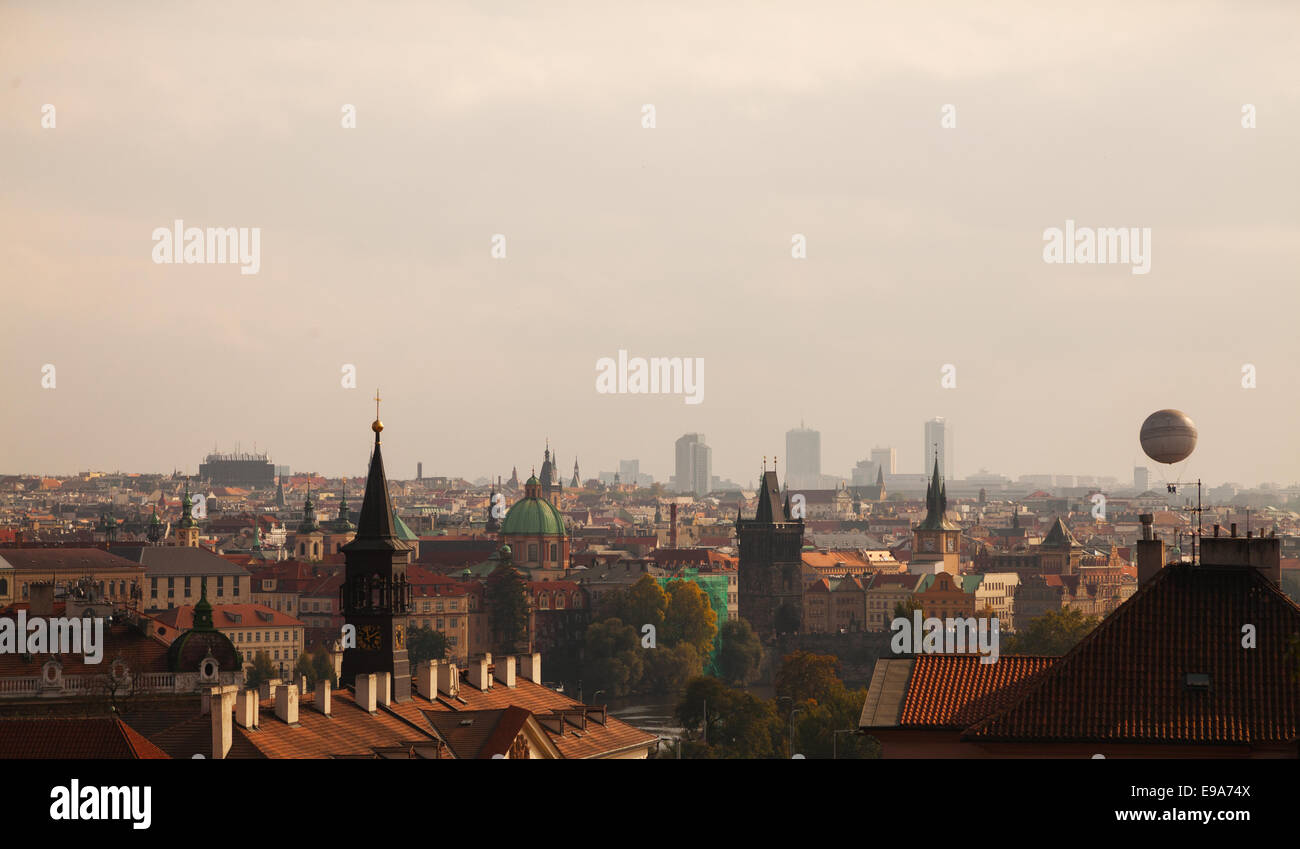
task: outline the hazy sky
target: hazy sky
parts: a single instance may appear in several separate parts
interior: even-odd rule
[[[1216,481],[1297,481],[1300,126],[1300,13],[1294,3],[1040,4],[692,3],[0,3],[0,399],[0,473],[195,469],[207,450],[258,446],[297,470],[361,474],[368,454],[375,385],[381,386],[389,474],[506,475],[538,465],[548,435],[567,477],[577,454],[586,478],[629,457],[665,480],[680,433],[704,432],[718,475],[748,482],[801,418],[822,432],[823,472],[844,474],[875,445],[896,446],[900,471],[921,471],[924,419],[945,415],[957,431],[956,472],[1130,475],[1142,418],[1165,406],[1187,410],[1200,428],[1200,446],[1181,474]],[[633,356],[704,357],[704,403],[688,406],[679,395],[597,395],[595,362],[624,348]],[[243,276],[236,265],[154,264],[152,232],[180,218],[190,227],[261,227],[260,273]],[[1151,227],[1151,267],[1045,264],[1043,232],[1070,219],[1082,227]],[[341,388],[343,364],[356,365],[358,389]],[[807,237],[807,259],[791,258],[792,235]],[[956,366],[957,388],[940,388],[942,365]],[[1242,389],[1242,365],[1255,365],[1257,389]],[[506,259],[491,258],[493,234],[506,236]],[[56,366],[56,389],[41,388],[43,365]],[[1257,128],[1242,128],[1242,105],[1255,105]],[[355,105],[356,129],[341,127],[343,104]],[[655,105],[656,128],[642,128],[643,104]],[[945,103],[955,106],[957,127],[940,126]],[[41,127],[43,105],[55,106],[56,127]]]

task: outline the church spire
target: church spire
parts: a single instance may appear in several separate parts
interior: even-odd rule
[[[361,547],[359,543],[379,544],[385,547],[398,548],[395,528],[392,520],[393,508],[386,478],[381,449],[381,433],[384,426],[378,416],[380,395],[376,392],[376,418],[371,427],[375,435],[375,440],[362,504],[357,524],[356,536],[349,546]]]

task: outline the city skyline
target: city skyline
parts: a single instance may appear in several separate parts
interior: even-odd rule
[[[715,474],[748,482],[800,418],[818,424],[824,470],[843,477],[877,444],[897,446],[899,469],[917,469],[916,423],[941,415],[961,433],[961,469],[1129,476],[1142,419],[1163,407],[1187,411],[1202,434],[1185,476],[1243,482],[1300,480],[1300,452],[1287,450],[1300,399],[1288,318],[1300,305],[1293,278],[1300,213],[1283,187],[1297,183],[1300,110],[1278,65],[1291,37],[1268,10],[1208,8],[1195,20],[1112,4],[1131,34],[1116,40],[1098,15],[1026,7],[1009,30],[993,11],[968,9],[937,19],[920,9],[802,8],[799,13],[686,8],[671,27],[695,48],[663,55],[664,25],[578,7],[500,12],[459,5],[455,28],[425,8],[366,21],[233,4],[221,15],[158,10],[6,5],[0,59],[0,143],[4,143],[1,256],[9,314],[22,316],[0,340],[0,391],[12,413],[0,427],[0,468],[13,472],[192,468],[211,444],[258,443],[292,466],[353,473],[365,460],[348,440],[374,386],[383,386],[394,424],[393,467],[467,476],[506,474],[550,437],[563,463],[610,469],[630,455],[663,480],[672,461],[663,446],[683,432],[713,433]],[[1068,226],[1150,228],[1147,274],[1122,265],[1046,263],[1044,231]],[[196,227],[259,228],[259,263],[246,266],[157,262],[153,234],[180,221]],[[597,392],[598,362],[619,352],[702,361],[698,396]],[[1258,110],[1258,127],[1242,126],[1245,104]],[[42,127],[44,105],[57,108],[57,126]],[[1223,51],[1230,39],[1248,39],[1250,51]],[[250,41],[241,8],[260,22]]]

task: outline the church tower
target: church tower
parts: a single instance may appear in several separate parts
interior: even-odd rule
[[[792,519],[788,503],[782,507],[776,472],[764,470],[756,515],[753,519],[744,519],[738,508],[736,523],[739,554],[738,573],[739,616],[749,621],[760,639],[767,640],[779,634],[797,632],[802,626],[802,552],[805,521]]]
[[[199,528],[193,516],[194,505],[190,496],[187,481],[185,488],[181,508],[181,515],[175,530],[175,545],[183,547],[199,547]]]
[[[573,474],[570,485],[572,489],[580,489],[582,485],[579,470],[578,459],[575,456],[575,460]]]
[[[909,564],[909,572],[928,574],[942,571],[954,575],[959,573],[960,556],[959,549],[960,528],[946,518],[946,488],[939,471],[939,459],[936,455],[932,479],[927,486],[926,504],[927,508],[926,518],[913,529],[914,538],[912,558]]]
[[[405,624],[411,605],[411,592],[406,576],[413,545],[398,538],[381,451],[382,422],[378,418],[378,393],[376,399],[376,419],[372,424],[375,440],[355,538],[341,549],[345,556],[345,581],[340,593],[345,622],[355,628],[356,647],[345,649],[340,683],[345,686],[353,683],[357,675],[384,672],[391,673],[393,700],[400,702],[410,700],[411,684],[408,654],[405,641]]]

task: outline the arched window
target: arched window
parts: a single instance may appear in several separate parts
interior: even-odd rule
[[[299,554],[304,556],[306,552],[306,547],[305,543],[300,543],[300,547]]]
[[[554,562],[558,562],[558,548],[557,544],[553,543],[550,546],[550,561]]]

